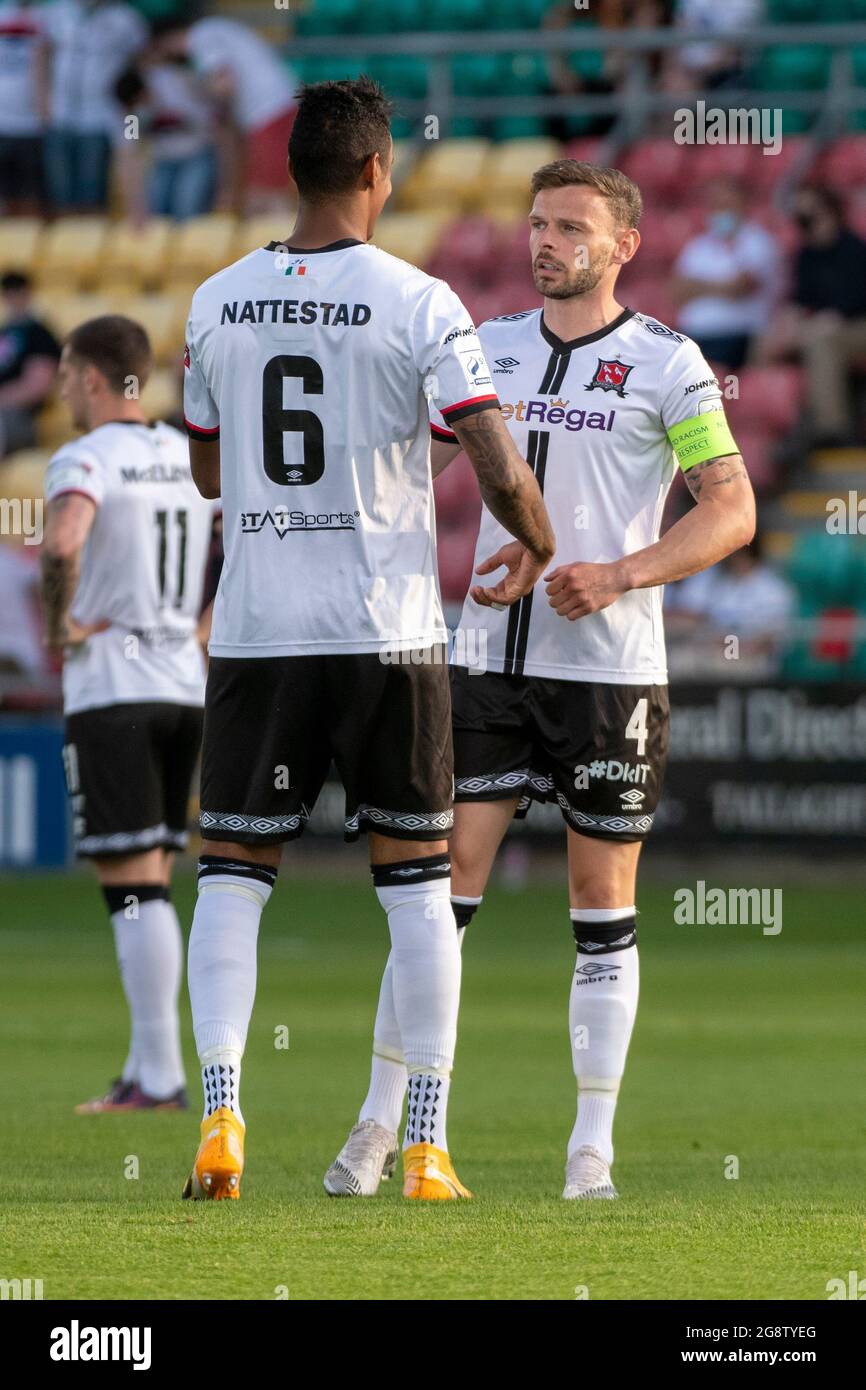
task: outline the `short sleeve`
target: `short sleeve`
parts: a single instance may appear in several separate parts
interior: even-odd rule
[[[202,366],[198,358],[193,334],[192,315],[189,317],[184,355],[184,420],[188,435],[194,439],[207,442],[219,439],[219,411],[208,386]]]
[[[102,503],[105,494],[106,480],[103,465],[96,454],[70,443],[59,450],[49,462],[46,472],[44,487],[44,500],[49,503],[64,494],[79,494],[85,496],[98,506]]]
[[[431,428],[436,438],[455,439],[452,427],[455,422],[478,411],[500,406],[488,365],[474,325],[466,309],[457,296],[444,282],[436,281],[424,293],[415,311],[413,330],[413,345],[416,363],[431,408]]]
[[[686,471],[696,464],[718,457],[739,452],[726,419],[722,395],[717,378],[696,344],[687,338],[671,355],[661,372],[660,391],[660,417],[668,439],[681,468]]]

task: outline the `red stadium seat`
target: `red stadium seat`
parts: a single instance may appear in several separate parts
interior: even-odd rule
[[[802,157],[808,138],[804,136],[786,135],[778,153],[764,155],[762,146],[756,145],[747,146],[751,150],[752,160],[749,176],[750,187],[757,203],[769,198],[783,177],[790,173],[794,164]]]
[[[694,150],[677,144],[665,137],[655,137],[637,143],[624,153],[619,162],[621,169],[640,185],[646,203],[661,202],[687,189],[690,183],[690,158]]]
[[[856,135],[852,134],[837,140],[822,155],[818,164],[818,178],[843,194],[866,182],[866,135]]]
[[[570,141],[563,150],[563,157],[581,162],[598,163],[602,140],[598,137],[580,137]]]
[[[795,424],[800,412],[803,395],[803,375],[799,368],[787,364],[762,367],[746,367],[739,374],[739,398],[725,403],[735,434],[741,423],[748,428],[770,430],[777,434],[784,434]]]
[[[437,524],[446,530],[474,524],[477,528],[481,505],[478,483],[473,469],[466,456],[461,452],[434,482],[434,492],[436,503]]]
[[[772,455],[778,439],[761,426],[734,424],[732,419],[732,425],[738,447],[742,455],[755,491],[760,495],[766,495],[774,491],[779,481],[779,469]]]
[[[617,287],[619,300],[637,311],[657,320],[670,327],[676,328],[677,309],[669,293],[669,275],[651,276],[640,275],[636,273],[626,281],[624,274]]]
[[[483,217],[471,217],[452,222],[445,228],[434,254],[428,264],[429,272],[447,280],[459,265],[461,277],[472,277],[479,286],[487,286],[495,279],[502,236],[501,229],[497,224]]]
[[[683,209],[665,210],[651,204],[646,206],[640,224],[641,244],[635,261],[645,270],[671,267],[687,241],[701,229],[703,224],[703,214],[697,209]]]
[[[732,143],[725,145],[697,145],[690,152],[689,168],[691,189],[695,196],[702,198],[706,184],[717,178],[728,177],[745,182],[749,180],[753,158],[753,145]]]

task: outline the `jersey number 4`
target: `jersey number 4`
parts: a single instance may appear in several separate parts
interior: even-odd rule
[[[270,359],[264,368],[262,398],[263,457],[265,472],[271,481],[284,486],[313,484],[320,479],[324,470],[324,438],[321,420],[311,411],[286,408],[283,403],[283,383],[286,378],[301,378],[305,395],[323,395],[323,375],[320,365],[310,356],[281,355]],[[299,464],[286,464],[284,450],[285,436],[289,433],[301,433],[303,441],[303,461]]]
[[[647,720],[648,698],[640,698],[637,703],[625,729],[625,737],[629,739],[635,739],[637,743],[636,754],[640,757],[644,756],[648,735]]]

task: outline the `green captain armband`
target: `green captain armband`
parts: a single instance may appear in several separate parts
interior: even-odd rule
[[[672,426],[667,432],[667,436],[682,469],[686,471],[694,465],[710,459],[739,452],[722,409],[718,409],[697,416]]]

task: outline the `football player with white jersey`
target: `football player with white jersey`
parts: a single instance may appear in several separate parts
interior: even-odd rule
[[[426,1200],[466,1197],[448,1156],[445,1121],[459,998],[460,956],[452,904],[447,839],[452,825],[453,763],[445,629],[437,584],[427,391],[474,464],[486,505],[521,548],[497,601],[513,602],[531,591],[555,549],[539,486],[507,433],[478,336],[463,305],[446,285],[367,243],[391,188],[390,106],[375,84],[365,78],[305,88],[289,144],[289,166],[301,196],[298,220],[287,242],[273,242],[210,278],[196,291],[189,316],[185,402],[194,476],[205,496],[223,495],[225,562],[215,603],[205,713],[201,800],[204,846],[189,954],[189,985],[205,1095],[202,1138],[185,1194],[199,1199],[239,1197],[245,1129],[238,1099],[239,1071],[255,994],[257,932],[286,841],[301,835],[333,758],[346,790],[346,838],[367,832],[374,885],[387,916],[392,943],[395,1020],[408,1073],[409,1117],[404,1142],[404,1194]],[[327,1190],[341,1196],[351,1175],[338,1174]]]
[[[61,447],[48,464],[45,485],[47,511],[42,554],[42,584],[47,643],[64,654],[65,767],[78,855],[93,860],[112,922],[122,980],[131,1016],[131,1046],[124,1070],[107,1095],[77,1106],[77,1112],[186,1107],[177,1010],[182,954],[181,933],[169,891],[172,855],[185,844],[188,797],[200,741],[205,670],[198,622],[215,507],[200,496],[191,478],[188,443],[182,433],[162,422],[148,423],[132,383],[144,386],[152,364],[149,342],[142,326],[122,316],[105,316],[79,325],[65,343],[60,366],[61,393],[82,436]]]
[[[496,593],[472,587],[465,603],[452,657],[456,801],[452,855],[455,916],[462,930],[478,909],[497,850],[514,815],[525,814],[532,800],[558,802],[567,826],[570,914],[577,950],[568,1017],[579,1106],[567,1150],[565,1198],[611,1198],[612,1125],[638,998],[635,890],[638,855],[652,823],[663,777],[668,741],[668,699],[661,586],[706,568],[749,541],[756,525],[752,489],[726,420],[717,380],[695,343],[660,323],[615,301],[618,272],[637,252],[640,190],[618,171],[562,159],[535,172],[529,238],[533,278],[545,305],[482,324],[479,335],[513,440],[538,478],[558,539],[553,565],[526,596],[507,610],[495,609]],[[406,1083],[389,964],[383,980],[375,1029],[371,1085],[359,1118],[386,1147],[399,1122]],[[520,563],[520,550],[484,507],[476,553],[476,572],[485,575]],[[698,504],[659,539],[663,503],[678,466]],[[373,1142],[353,1149],[357,1190],[375,1193],[382,1173]],[[433,412],[433,470],[439,472],[459,451],[459,441],[441,413]]]

